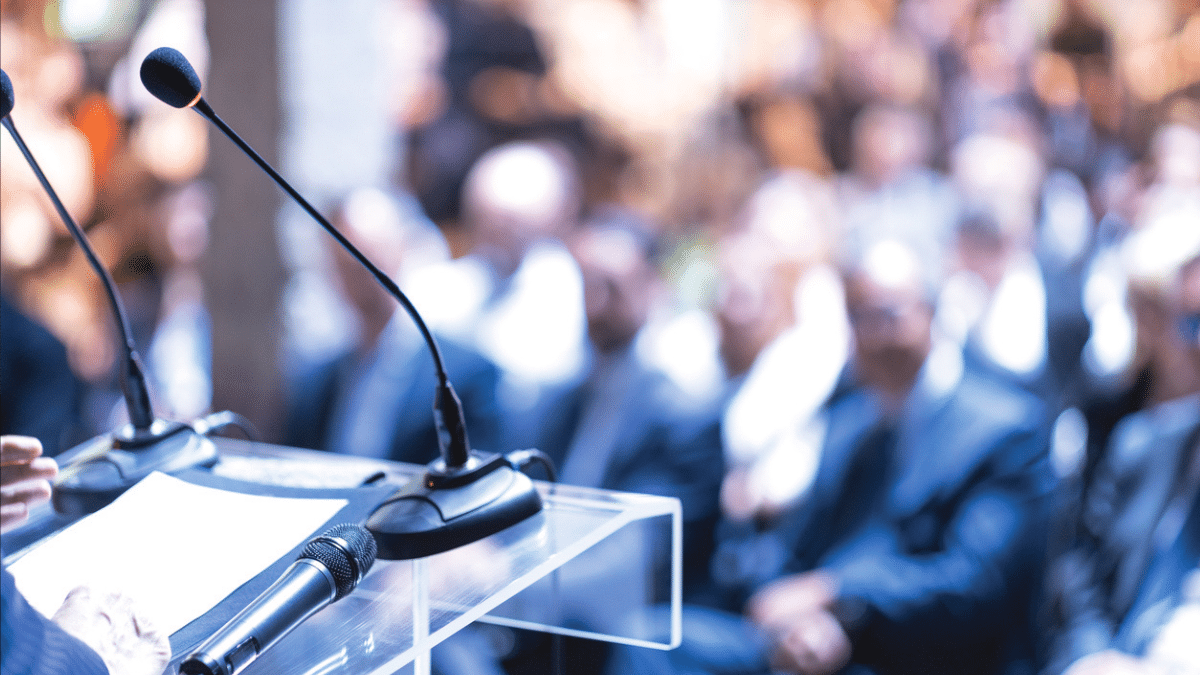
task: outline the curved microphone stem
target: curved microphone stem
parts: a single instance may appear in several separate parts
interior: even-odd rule
[[[405,484],[372,511],[365,524],[377,543],[381,559],[410,559],[437,554],[487,537],[543,511],[541,498],[533,482],[516,467],[545,456],[533,452],[511,456],[472,452],[467,437],[462,406],[449,381],[438,345],[423,319],[399,287],[369,260],[220,118],[200,95],[200,80],[179,51],[164,47],[153,51],[142,64],[141,77],[149,92],[175,108],[193,107],[226,135],[359,262],[403,306],[420,331],[434,359],[438,381],[433,410],[441,457],[428,464],[424,473]]]
[[[5,117],[0,122],[7,129],[51,200],[60,217],[83,251],[89,262],[101,279],[108,300],[115,315],[125,351],[125,364],[121,372],[121,384],[131,422],[136,432],[148,432],[155,418],[139,355],[132,340],[128,319],[121,304],[117,299],[114,282],[87,241],[82,231],[67,211],[9,117]]]
[[[441,353],[430,331],[412,303],[393,280],[381,271],[299,193],[283,177],[216,114],[203,98],[192,107],[199,113],[211,121],[249,156],[316,221],[363,265],[367,268],[380,284],[398,300],[416,324],[434,356],[436,370],[439,381],[444,382],[448,379],[445,371]]]
[[[437,417],[439,440],[443,448],[443,460],[448,468],[455,469],[467,466],[471,458],[460,402],[449,381],[440,350],[431,332],[413,304],[393,280],[381,271],[323,216],[264,159],[215,113],[203,98],[198,97],[191,107],[214,124],[264,171],[316,221],[365,267],[385,289],[397,300],[410,316],[420,331],[432,354],[438,381],[438,388],[435,400],[435,413]]]

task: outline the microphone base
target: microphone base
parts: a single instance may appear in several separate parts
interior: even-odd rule
[[[435,460],[424,474],[415,478],[376,508],[365,522],[365,526],[375,537],[379,559],[404,560],[426,557],[475,542],[531,517],[542,510],[542,501],[531,479],[511,466],[503,455],[473,455],[470,461],[462,468],[447,468],[442,460]]]
[[[220,454],[212,440],[196,432],[190,425],[157,419],[148,430],[134,430],[130,425],[114,433],[100,436],[69,450],[58,458],[62,467],[58,481],[53,490],[52,500],[55,511],[68,516],[82,516],[92,513],[109,504],[128,489],[154,471],[172,473],[195,467],[211,467],[217,463]]]

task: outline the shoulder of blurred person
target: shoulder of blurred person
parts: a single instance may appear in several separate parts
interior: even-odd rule
[[[308,365],[298,370],[289,380],[287,398],[286,421],[284,429],[284,444],[291,446],[309,449],[324,449],[330,419],[336,400],[339,372],[348,366],[354,354],[347,350],[334,358]]]
[[[814,485],[807,499],[777,519],[770,529],[745,538],[740,557],[749,587],[729,597],[744,597],[757,586],[789,574],[820,568],[830,570],[840,579],[843,611],[858,661],[932,669],[925,672],[953,672],[969,663],[980,672],[992,672],[1015,653],[1028,654],[1031,637],[1025,634],[1044,550],[1039,532],[1050,487],[1043,405],[1028,393],[963,367],[951,344],[952,355],[934,353],[930,362],[942,361],[943,374],[927,364],[917,389],[894,426],[896,474],[887,480],[880,515],[887,528],[841,529],[839,515],[857,508],[847,483],[882,417],[870,391],[847,373],[824,408],[829,428]]]
[[[608,489],[663,493],[662,489],[646,489],[657,471],[691,461],[706,465],[704,473],[721,472],[723,465],[719,437],[717,407],[713,404],[695,404],[665,372],[645,362],[631,346],[620,356],[628,365],[619,393],[620,398],[606,402],[614,405],[617,416],[618,437],[602,486]],[[599,383],[596,378],[586,376],[548,388],[532,408],[527,426],[534,429],[539,448],[548,453],[560,465],[565,461],[581,421],[583,410]]]
[[[298,375],[291,386],[285,431],[285,444],[311,449],[329,450],[331,430],[338,422],[335,416],[350,414],[344,407],[355,373],[356,354],[349,351],[311,367]],[[432,414],[432,406],[436,373],[431,356],[422,342],[414,354],[409,355],[404,365],[407,385],[394,392],[386,404],[394,413],[387,441],[387,460],[423,463],[436,458],[438,445]],[[497,401],[498,370],[494,364],[472,347],[443,336],[436,336],[446,370],[463,404],[469,437],[474,446],[487,451],[500,451],[502,418]],[[407,320],[406,316],[398,316],[398,320]]]
[[[853,619],[847,622],[856,645],[865,655],[874,652],[880,662],[920,664],[935,670],[970,664],[981,672],[995,669],[1016,654],[1028,654],[1032,637],[1026,633],[1045,550],[1042,529],[1052,482],[1046,455],[1046,425],[1043,405],[1029,394],[966,369],[958,383],[940,395],[930,396],[906,411],[896,431],[896,459],[901,464],[886,497],[885,517],[891,522],[894,552],[854,554],[856,547],[871,547],[870,534],[837,545],[837,553],[821,552],[822,564],[840,577],[842,604]],[[956,646],[944,650],[936,667],[928,652],[932,645],[947,641]],[[834,509],[847,507],[836,491],[823,497]],[[840,452],[828,447],[836,468]]]
[[[1152,535],[1162,516],[1177,495],[1200,436],[1200,393],[1163,403],[1125,416],[1115,427],[1082,510],[1080,540],[1065,554],[1048,587],[1053,634],[1047,657],[1048,671],[1054,674],[1085,655],[1110,648],[1135,601],[1155,552]]]
[[[891,499],[893,508],[910,515],[937,502],[943,525],[955,517],[954,505],[966,499],[969,488],[998,478],[1005,479],[1021,476],[1021,482],[1033,479],[1023,489],[1046,490],[1044,470],[1046,421],[1044,407],[1033,395],[976,371],[961,361],[951,345],[934,350],[916,390],[894,424],[899,465]],[[829,401],[829,418],[840,430],[829,435],[818,478],[818,491],[827,499],[838,499],[837,482],[832,480],[857,451],[864,435],[881,417],[868,389],[844,383]],[[950,362],[945,372],[937,372],[940,357]]]
[[[720,438],[718,406],[711,404],[696,405],[665,372],[645,362],[631,346],[621,355],[629,369],[615,377],[620,387],[609,391],[595,378],[582,378],[570,384],[556,386],[545,393],[524,421],[527,437],[536,439],[535,446],[549,454],[559,468],[559,479],[569,483],[579,466],[590,462],[581,453],[600,453],[604,466],[597,472],[601,477],[593,487],[679,498],[684,522],[684,594],[690,598],[708,585],[708,572],[718,511],[718,492],[724,469],[724,457]],[[596,405],[606,408],[601,416],[610,415],[611,437],[592,435]],[[589,439],[598,441],[598,446],[585,445]]]
[[[65,346],[45,328],[24,314],[6,296],[0,296],[0,375],[0,433],[32,436],[40,439],[47,456],[54,456],[78,439],[81,423],[79,405],[83,386],[70,368]]]
[[[0,641],[0,671],[6,675],[107,675],[109,671],[97,653],[85,644],[33,609],[17,589],[14,577],[5,568],[2,572],[3,605],[0,614]]]

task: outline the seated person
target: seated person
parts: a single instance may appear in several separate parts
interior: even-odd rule
[[[427,267],[413,286],[415,300],[427,312],[431,326],[472,346],[496,364],[501,373],[499,393],[501,409],[510,414],[524,414],[547,387],[561,386],[580,374],[585,345],[582,287],[577,265],[561,240],[578,223],[581,194],[579,171],[568,149],[552,141],[513,141],[494,147],[478,159],[466,175],[462,193],[462,220],[455,240],[468,251],[448,264]]]
[[[349,351],[300,375],[292,388],[285,442],[289,445],[392,460],[424,464],[436,458],[439,452],[433,414],[436,375],[432,357],[410,316],[351,255],[338,247],[332,251],[343,295],[359,317],[357,344]],[[337,225],[356,246],[386,274],[394,277],[421,252],[425,240],[440,237],[430,224],[419,222],[417,214],[403,213],[391,198],[376,190],[366,189],[353,193],[336,212]],[[500,417],[496,404],[497,369],[475,350],[443,338],[438,341],[449,377],[462,401],[471,445],[485,451],[506,451],[499,446]]]
[[[586,224],[570,239],[570,247],[583,273],[588,335],[591,352],[590,366],[583,378],[545,394],[526,421],[526,436],[555,461],[561,483],[676,497],[683,502],[686,556],[700,543],[713,524],[723,464],[716,413],[712,406],[698,402],[693,407],[670,379],[638,355],[637,340],[663,290],[654,262],[655,242],[647,227],[626,214],[607,214]],[[707,551],[698,550],[689,560],[699,563],[707,560]]]
[[[1196,646],[1197,607],[1200,597],[1200,455],[1200,256],[1183,265],[1172,284],[1171,303],[1174,320],[1174,349],[1191,357],[1191,391],[1123,418],[1114,431],[1083,509],[1080,541],[1057,562],[1048,581],[1053,633],[1045,672],[1096,675],[1126,673],[1200,672],[1200,651]],[[1181,381],[1188,373],[1175,373]]]
[[[655,242],[647,227],[627,214],[606,214],[581,226],[568,243],[582,270],[591,359],[584,379],[549,391],[536,404],[526,426],[527,436],[556,462],[560,483],[676,497],[683,503],[683,574],[685,598],[705,581],[723,466],[716,407],[698,402],[693,407],[665,373],[645,361],[636,344],[662,288],[654,262]],[[631,588],[638,580],[614,579],[598,568],[567,610],[572,621],[606,620],[606,609],[627,589],[611,587],[614,582]],[[506,663],[509,672],[541,672],[549,658],[544,642],[538,650],[525,643]],[[568,640],[564,653],[572,672],[593,673],[605,656],[588,651],[596,646]],[[524,635],[523,642],[537,642],[540,637]],[[619,568],[597,562],[595,567]],[[618,554],[635,555],[627,548]]]
[[[613,673],[982,673],[995,672],[1022,638],[1042,551],[1038,532],[1049,487],[1041,406],[1030,396],[964,369],[960,351],[941,342],[932,327],[934,284],[924,279],[915,252],[895,240],[872,244],[844,266],[843,277],[855,344],[850,365],[824,409],[826,431],[815,481],[808,497],[751,538],[722,542],[714,561],[714,578],[728,590],[726,610],[685,607],[682,647],[672,652],[621,649]]]

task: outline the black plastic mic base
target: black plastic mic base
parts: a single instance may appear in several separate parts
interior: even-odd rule
[[[180,666],[179,671],[180,675],[227,675],[223,666],[207,655],[201,654],[194,654]]]
[[[52,501],[56,511],[66,516],[84,516],[106,506],[128,489],[154,471],[171,473],[194,467],[211,467],[217,463],[220,454],[212,440],[198,433],[191,427],[183,423],[156,420],[148,430],[134,430],[130,425],[117,432],[100,436],[69,450],[58,458],[61,468],[59,482],[54,486]]]
[[[435,460],[424,474],[415,478],[378,506],[366,521],[365,526],[375,537],[379,559],[406,560],[430,556],[469,544],[501,531],[542,511],[541,499],[531,479],[511,466],[503,455],[474,455],[465,467],[447,469],[441,459]]]

